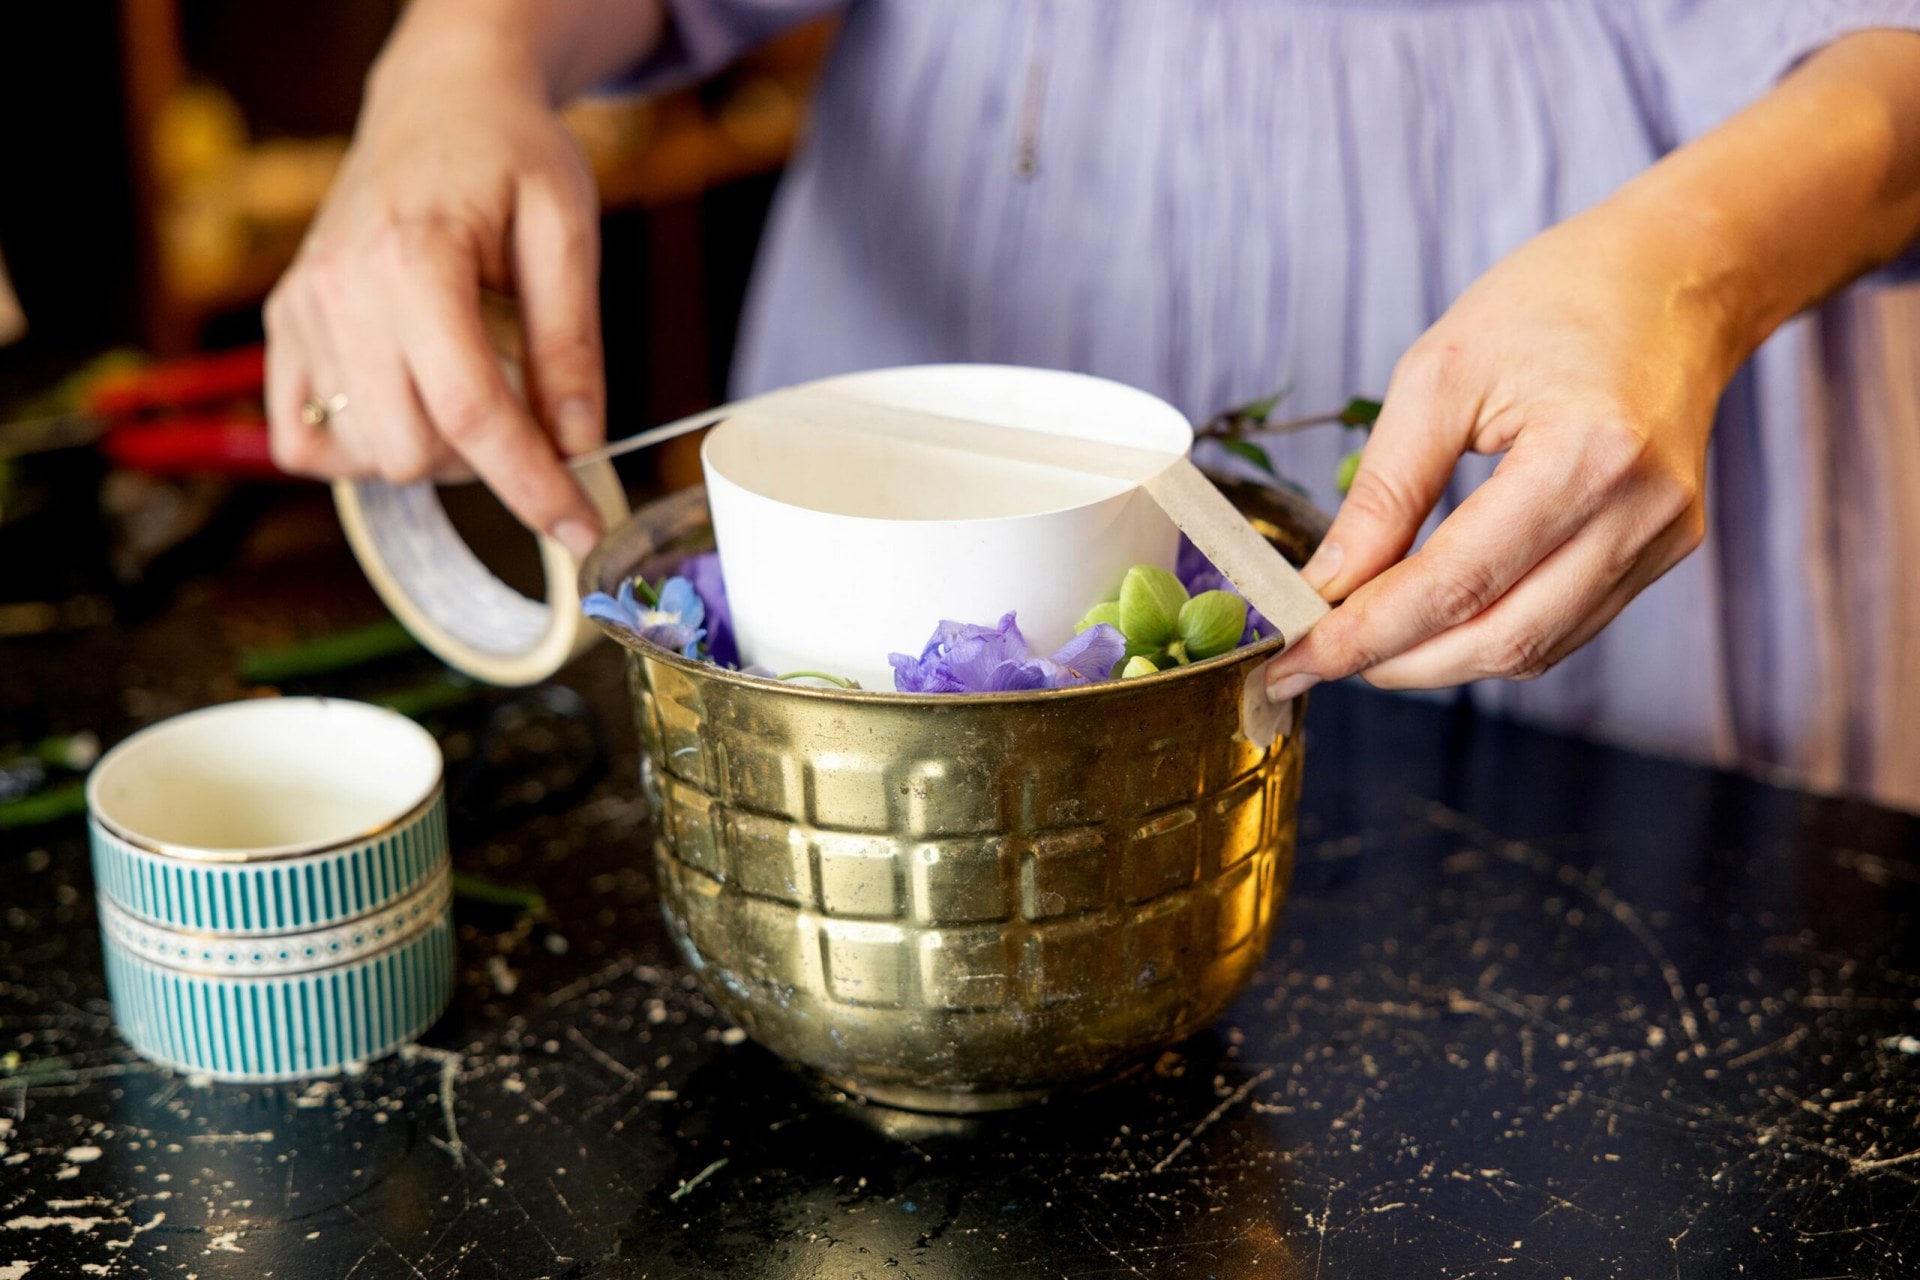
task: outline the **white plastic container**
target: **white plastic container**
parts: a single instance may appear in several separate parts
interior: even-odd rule
[[[810,432],[743,416],[716,426],[701,450],[708,497],[742,661],[784,674],[805,669],[854,678],[869,689],[893,689],[889,652],[918,654],[942,619],[991,625],[1010,609],[1035,653],[1048,654],[1067,640],[1089,605],[1112,596],[1132,564],[1175,565],[1179,532],[1151,496],[1127,481],[926,448],[869,434]],[[1011,365],[938,365],[893,368],[826,379],[794,390],[822,390],[919,412],[1181,455],[1191,446],[1192,429],[1176,408],[1141,390],[1087,375]]]

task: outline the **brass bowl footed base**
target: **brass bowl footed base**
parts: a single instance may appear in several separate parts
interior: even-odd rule
[[[1238,995],[1263,960],[1290,880],[1303,750],[1297,731],[1261,748],[1239,733],[1242,685],[1278,647],[1276,640],[1156,676],[1041,693],[926,696],[784,685],[684,659],[609,627],[627,649],[664,913],[676,942],[706,994],[757,1041],[855,1095],[902,1108],[947,1113],[1010,1108],[1101,1079],[1205,1027]],[[582,590],[611,590],[636,570],[654,581],[679,557],[709,541],[703,492],[693,489],[647,505],[607,537],[582,568]],[[1300,555],[1319,529],[1271,511],[1256,521]]]

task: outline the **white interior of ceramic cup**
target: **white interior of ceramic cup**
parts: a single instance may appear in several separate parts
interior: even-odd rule
[[[370,835],[420,806],[440,780],[442,763],[438,745],[424,729],[398,713],[363,703],[327,698],[273,698],[230,703],[181,715],[136,733],[105,754],[88,780],[90,814],[132,842],[191,857],[197,850],[219,855],[285,856]]]
[[[785,428],[772,416],[729,420],[710,433],[702,452],[709,502],[743,661],[783,672],[805,668],[856,678],[867,688],[892,689],[888,652],[917,653],[943,619],[992,625],[1010,609],[1036,652],[1049,653],[1069,638],[1086,608],[1110,596],[1133,563],[1173,565],[1179,533],[1151,497],[1127,482],[852,431]],[[807,384],[872,403],[1181,456],[1192,444],[1192,428],[1175,408],[1139,389],[1086,375],[1014,366],[942,365],[879,370]]]

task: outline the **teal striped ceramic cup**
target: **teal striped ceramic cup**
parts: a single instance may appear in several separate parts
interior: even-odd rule
[[[372,705],[325,698],[273,698],[230,703],[185,714],[135,733],[101,758],[88,781],[90,832],[108,984],[118,1027],[136,1051],[170,1066],[227,1080],[272,1081],[326,1074],[391,1052],[421,1034],[444,1010],[452,989],[451,893],[440,750],[430,734],[403,716]]]

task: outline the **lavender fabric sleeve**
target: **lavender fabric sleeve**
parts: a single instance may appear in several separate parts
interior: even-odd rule
[[[633,70],[602,89],[612,92],[656,92],[693,81],[715,72],[755,46],[795,26],[843,8],[848,0],[661,0],[669,21],[662,46]]]
[[[1790,55],[1782,73],[1810,54],[1839,38],[1867,29],[1898,29],[1920,32],[1920,0],[1823,0],[1819,3],[1796,3],[1789,8],[1784,44]],[[1882,282],[1904,282],[1920,280],[1920,237],[1916,237],[1895,260],[1876,271],[1869,279]]]
[[[1920,0],[1690,0],[1686,3],[1662,0],[1647,7],[1650,44],[1658,61],[1677,142],[1694,138],[1759,97],[1811,55],[1838,39],[1866,30],[1893,29],[1920,32]],[[1872,274],[1870,281],[1881,283],[1920,279],[1920,239],[1916,239],[1896,260]]]

